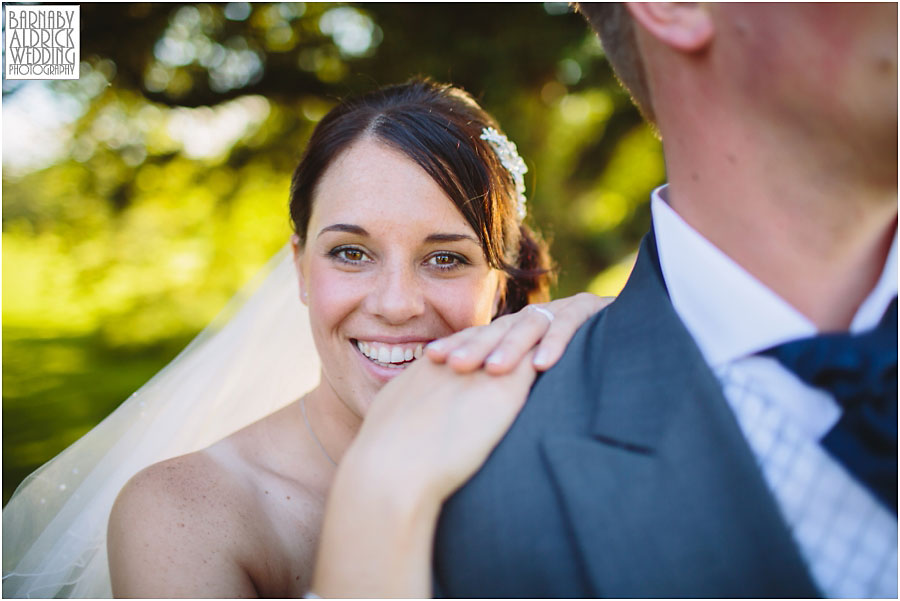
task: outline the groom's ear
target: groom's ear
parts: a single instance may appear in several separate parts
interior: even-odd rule
[[[303,271],[302,265],[303,249],[299,236],[296,234],[291,235],[291,243],[293,255],[293,260],[299,286],[299,296],[301,301],[304,305],[308,304],[308,295],[306,281]]]
[[[701,3],[677,2],[634,2],[625,5],[631,16],[639,25],[655,39],[676,51],[687,53],[695,53],[706,49],[712,41],[714,30],[713,20],[707,8]]]

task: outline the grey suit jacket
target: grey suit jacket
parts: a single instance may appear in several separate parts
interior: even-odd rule
[[[617,301],[580,328],[559,364],[537,380],[523,411],[482,469],[446,503],[438,527],[434,560],[436,592],[453,597],[810,597],[819,595],[715,378],[671,305],[661,276],[652,231],[643,241],[633,273]]]

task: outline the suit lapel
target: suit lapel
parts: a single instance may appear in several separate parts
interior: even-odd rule
[[[671,305],[660,274],[652,232],[645,238],[629,283],[595,328],[588,344],[589,364],[596,366],[588,376],[585,389],[596,392],[588,435],[582,438],[548,436],[543,442],[543,451],[596,594],[606,596],[814,596],[818,594],[728,406],[719,385]]]

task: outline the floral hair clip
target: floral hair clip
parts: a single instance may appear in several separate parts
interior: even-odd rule
[[[528,169],[523,159],[518,153],[516,145],[504,135],[492,127],[484,127],[480,138],[488,142],[496,153],[502,165],[511,175],[515,184],[517,195],[517,213],[519,221],[523,221],[526,215],[526,201],[524,175]]]

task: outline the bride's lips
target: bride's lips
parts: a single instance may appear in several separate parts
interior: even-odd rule
[[[350,341],[365,369],[381,382],[386,382],[400,374],[407,367],[424,354],[424,347],[435,338],[408,337],[400,338],[352,338]]]

